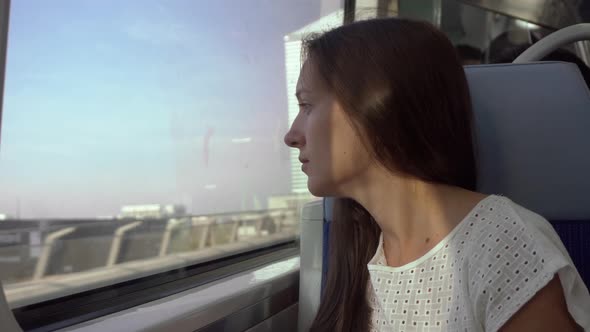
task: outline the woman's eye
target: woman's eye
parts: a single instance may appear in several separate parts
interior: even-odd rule
[[[304,111],[305,113],[309,113],[311,110],[311,105],[307,103],[299,103],[299,106],[300,110]]]

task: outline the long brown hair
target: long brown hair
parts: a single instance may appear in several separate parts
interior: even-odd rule
[[[318,73],[341,104],[357,130],[365,140],[375,159],[391,171],[424,181],[450,185],[474,190],[476,185],[476,171],[472,127],[473,121],[468,86],[463,69],[452,45],[445,35],[428,23],[394,18],[359,21],[304,40],[304,55],[314,66]],[[310,331],[368,331],[370,322],[370,309],[366,296],[369,277],[367,264],[376,251],[380,229],[369,213],[354,200],[341,198],[336,201],[330,233],[328,274],[319,309]]]

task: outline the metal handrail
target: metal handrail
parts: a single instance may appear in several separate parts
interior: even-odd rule
[[[566,45],[579,41],[590,40],[590,23],[582,23],[580,24],[572,25],[554,32],[535,43],[514,60],[513,63],[524,63],[528,62],[539,61],[552,52]]]

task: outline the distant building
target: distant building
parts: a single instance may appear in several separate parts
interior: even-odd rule
[[[342,25],[344,12],[343,10],[339,10],[315,21],[289,34],[284,37],[285,45],[286,78],[288,99],[288,119],[290,127],[299,111],[298,101],[295,96],[297,82],[302,64],[301,57],[302,39],[312,33],[317,33],[329,30]],[[299,193],[303,194],[308,193],[307,184],[307,177],[301,170],[301,166],[298,157],[299,151],[296,149],[290,149],[291,171],[291,192],[295,194]]]
[[[139,219],[154,218],[163,218],[180,217],[186,215],[186,209],[184,205],[172,204],[148,204],[144,205],[133,205],[123,206],[120,213],[119,218],[135,218]]]
[[[4,220],[13,219],[15,219],[11,216],[6,214],[0,213],[0,221]]]

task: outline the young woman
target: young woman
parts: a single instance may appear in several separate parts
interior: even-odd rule
[[[476,193],[476,170],[472,132],[472,112],[466,79],[453,46],[443,34],[426,23],[397,19],[358,21],[304,41],[305,59],[297,87],[300,111],[285,139],[286,144],[299,150],[303,170],[308,176],[308,188],[313,195],[338,197],[330,240],[330,262],[327,282],[320,307],[311,331],[575,331],[582,327],[590,329],[590,295],[557,235],[545,219],[504,197]]]

